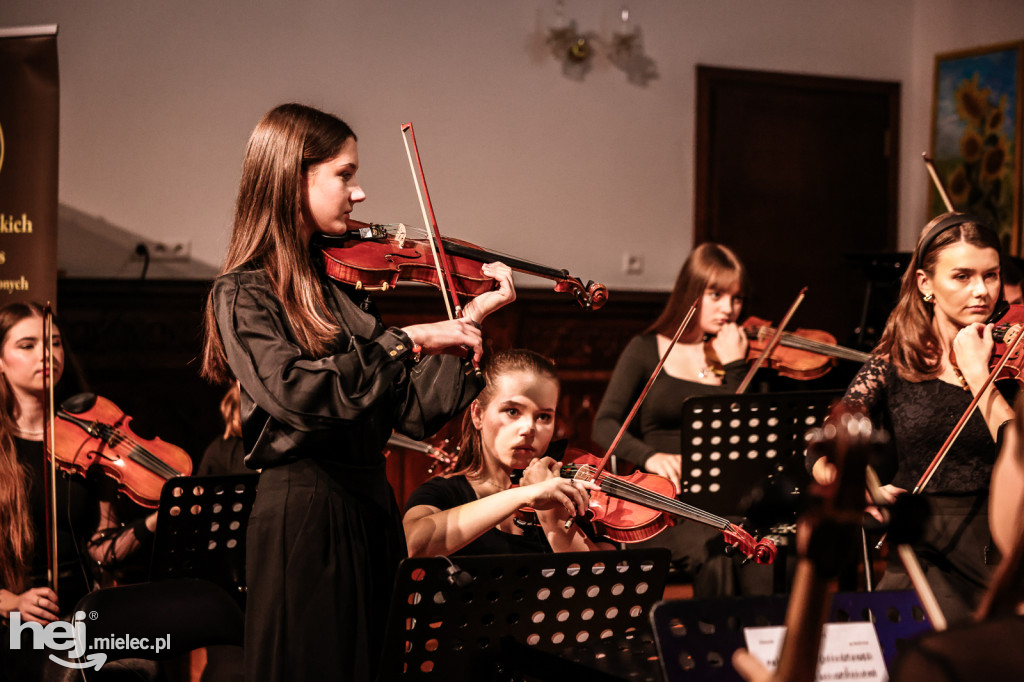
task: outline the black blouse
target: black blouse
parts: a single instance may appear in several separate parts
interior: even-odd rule
[[[876,356],[866,363],[854,379],[843,398],[845,402],[866,407],[873,419],[891,434],[893,445],[876,465],[882,481],[909,490],[914,487],[972,400],[970,391],[937,379],[914,382],[902,378],[894,365]],[[933,494],[956,495],[972,495],[986,493],[989,487],[993,465],[998,454],[997,449],[982,415],[975,411],[931,479],[925,492]]]
[[[639,412],[617,447],[616,455],[638,466],[642,466],[650,456],[658,452],[681,453],[682,404],[688,397],[734,393],[745,375],[747,366],[745,361],[740,360],[724,366],[726,373],[720,386],[706,384],[675,378],[662,371],[652,386]],[[606,449],[611,443],[659,361],[656,333],[646,333],[632,339],[620,356],[595,418],[592,438]]]
[[[97,522],[96,504],[84,477],[58,472],[56,482],[58,558],[62,577],[73,577],[75,586],[68,594],[61,588],[61,608],[70,611],[78,597],[84,594],[84,581],[79,555],[79,546],[89,539],[95,531]],[[34,586],[45,585],[47,581],[46,510],[44,452],[42,441],[32,441],[15,437],[14,442],[19,463],[27,469],[29,486],[29,507],[32,519],[35,543],[31,566],[31,581]]]
[[[301,349],[265,271],[239,269],[216,278],[211,299],[229,364],[241,386],[241,415],[247,467],[266,468],[302,458],[317,458],[323,466],[340,466],[350,480],[359,480],[359,474],[383,465],[382,449],[394,428],[416,439],[434,432],[472,401],[481,385],[462,359],[447,355],[427,356],[417,364],[410,362],[411,340],[399,328],[384,329],[368,294],[324,278],[323,288],[329,311],[342,328],[334,347],[325,357],[311,358]]]
[[[452,555],[480,555],[522,553],[551,553],[552,549],[539,525],[525,527],[523,535],[511,534],[494,527],[461,549]],[[464,475],[456,475],[449,477],[435,477],[420,485],[409,498],[406,509],[421,505],[428,505],[444,511],[477,500],[478,496]]]

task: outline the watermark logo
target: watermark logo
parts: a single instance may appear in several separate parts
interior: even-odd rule
[[[122,650],[162,652],[170,648],[170,635],[151,639],[144,637],[118,636],[94,637],[90,646],[86,633],[86,613],[82,611],[75,612],[72,622],[58,621],[45,625],[35,622],[22,622],[20,612],[12,611],[10,619],[10,649],[21,649],[23,632],[31,632],[32,648],[67,652],[64,659],[51,653],[48,659],[62,666],[75,669],[101,668],[109,657],[103,650]],[[99,615],[92,611],[87,618],[95,621]]]

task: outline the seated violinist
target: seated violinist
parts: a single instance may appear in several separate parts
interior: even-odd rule
[[[736,392],[747,371],[747,337],[737,323],[748,287],[746,270],[734,252],[722,244],[704,243],[694,249],[682,266],[664,310],[644,333],[633,338],[621,353],[595,418],[593,439],[607,449],[615,437],[694,301],[699,301],[694,317],[668,356],[662,370],[616,449],[616,456],[648,472],[670,479],[679,492],[683,466],[681,452],[682,402],[691,397]],[[665,546],[671,550],[673,562],[684,578],[692,579],[698,597],[743,592],[738,583],[752,571],[739,572],[730,557],[709,554],[708,541],[716,552],[722,552],[721,533],[712,528],[684,521],[636,547]],[[770,585],[770,571],[756,571],[762,582]]]
[[[50,623],[67,614],[90,588],[83,565],[109,567],[136,551],[155,529],[155,513],[131,525],[122,527],[116,516],[105,479],[59,473],[56,481],[58,569],[59,594],[47,585],[47,541],[43,435],[46,422],[43,347],[43,307],[34,303],[11,303],[0,309],[0,510],[0,616],[3,620],[0,679],[36,679],[45,659],[29,647],[7,652],[9,637],[5,623],[17,611],[22,622]],[[64,364],[64,352],[59,328],[53,324],[53,382],[59,382]],[[87,539],[85,557],[75,539]]]
[[[552,360],[527,350],[512,350],[495,354],[485,366],[486,386],[466,412],[458,461],[453,473],[428,480],[410,495],[403,521],[410,556],[582,551],[615,548],[587,536],[577,523],[566,529],[564,521],[587,511],[590,490],[596,489],[595,484],[559,477],[560,463],[545,455],[554,432],[559,386]],[[527,506],[535,510],[538,524],[515,524],[516,512]],[[512,485],[513,472],[523,471],[519,486]]]

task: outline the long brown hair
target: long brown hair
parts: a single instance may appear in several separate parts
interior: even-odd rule
[[[234,437],[242,437],[240,406],[240,388],[237,381],[233,381],[220,401],[219,408],[225,424],[225,429],[223,435],[224,440]]]
[[[646,331],[673,337],[695,299],[700,299],[694,316],[699,319],[704,292],[709,286],[724,291],[737,288],[740,296],[746,296],[748,288],[747,272],[734,251],[723,245],[707,242],[696,247],[686,260],[681,268],[669,298],[662,312]],[[681,339],[685,342],[694,342],[702,333],[699,325],[692,321]]]
[[[474,401],[479,407],[486,409],[493,397],[497,381],[500,377],[517,371],[530,372],[538,376],[549,378],[559,384],[554,361],[538,353],[525,349],[512,349],[496,353],[489,358],[483,370],[486,385]],[[454,470],[450,475],[465,475],[471,477],[479,474],[483,470],[484,460],[484,452],[481,433],[473,423],[471,409],[467,409],[463,417],[462,434],[457,461]]]
[[[13,436],[17,429],[18,405],[12,388],[5,374],[0,374],[0,454],[0,527],[3,531],[0,535],[0,586],[18,594],[26,588],[27,573],[35,543],[31,513],[29,506],[30,480],[28,472],[18,460]],[[43,307],[36,303],[12,303],[0,308],[0,349],[5,342],[12,327],[26,318],[43,316]]]
[[[933,377],[941,371],[941,354],[940,341],[933,328],[934,305],[924,301],[917,284],[917,271],[922,270],[933,278],[938,256],[946,248],[961,241],[980,248],[993,248],[998,254],[1001,250],[998,236],[983,223],[973,220],[967,214],[945,213],[936,217],[923,229],[910,262],[902,278],[899,301],[889,317],[880,340],[874,352],[887,358],[906,380],[919,381]],[[948,221],[949,227],[943,229],[942,221]],[[955,222],[959,218],[963,218],[964,222]]]
[[[301,235],[303,202],[302,179],[308,169],[337,155],[347,140],[357,138],[350,127],[337,117],[307,106],[292,103],[279,106],[267,113],[259,122],[250,137],[244,159],[229,248],[221,275],[242,266],[265,270],[300,345],[313,357],[324,355],[339,330],[328,313],[316,271]],[[211,302],[208,298],[205,315],[205,330],[201,374],[210,381],[223,382],[231,379]]]
[[[1001,561],[975,615],[977,621],[1004,616],[1015,615],[1019,606],[1024,602],[1024,523],[1018,515],[1019,531],[1012,549]],[[1012,455],[1017,458],[1018,468],[1024,468],[1024,393],[1021,393],[1015,403],[1014,410],[1014,423],[1008,427],[1017,429],[1018,437],[1018,451]]]

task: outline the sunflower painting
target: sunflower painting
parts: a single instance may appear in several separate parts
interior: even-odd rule
[[[1021,132],[1020,99],[1022,70],[1024,66],[1024,43],[1011,43],[963,52],[943,54],[936,57],[935,82],[935,103],[932,147],[936,168],[955,209],[975,213],[987,219],[999,232],[1005,247],[1014,255],[1020,255],[1022,246],[1020,230],[1020,142]],[[930,206],[933,215],[947,210],[937,191],[930,187]]]

